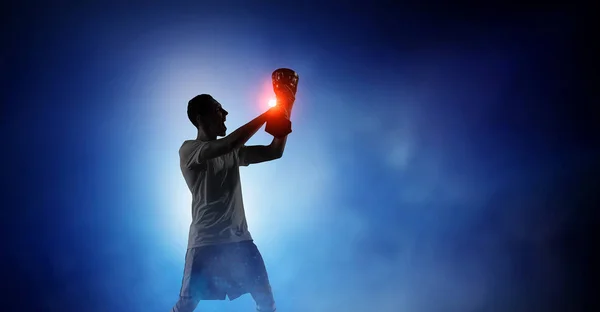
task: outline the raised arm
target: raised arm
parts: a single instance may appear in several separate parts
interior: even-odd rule
[[[287,136],[280,138],[274,138],[270,144],[266,146],[262,145],[248,146],[242,146],[239,151],[239,157],[243,165],[247,165],[259,163],[274,160],[282,157],[285,147],[287,139]]]
[[[180,156],[188,168],[202,163],[206,160],[214,158],[228,153],[243,146],[262,126],[266,122],[269,111],[267,111],[246,124],[237,129],[227,136],[223,138],[215,140],[203,142],[197,142],[180,150]]]
[[[211,159],[228,153],[244,145],[262,126],[266,122],[269,111],[267,111],[246,124],[242,126],[224,138],[207,142],[200,153],[200,157],[203,159]]]
[[[284,152],[287,140],[287,136],[280,138],[274,137],[271,143],[266,146],[262,145],[246,146],[240,147],[239,152],[240,164],[245,165],[256,164],[281,158]],[[286,101],[290,101],[293,103],[282,105],[282,107],[286,107],[289,109],[285,113],[289,119],[291,116],[292,109],[295,98],[293,94],[285,98],[278,98],[278,100]],[[280,109],[277,105],[274,109]]]

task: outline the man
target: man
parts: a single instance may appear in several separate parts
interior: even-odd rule
[[[228,113],[211,95],[201,94],[189,101],[187,111],[189,119],[197,128],[197,139],[185,141],[179,150],[181,171],[192,194],[192,222],[190,228],[183,280],[179,299],[171,312],[192,312],[201,300],[224,300],[227,295],[231,301],[246,293],[250,293],[255,301],[258,311],[271,312],[276,310],[273,296],[265,266],[261,255],[253,241],[247,225],[243,203],[239,171],[239,167],[277,159],[283,155],[287,137],[275,138],[269,146],[245,146],[246,142],[263,126],[272,110],[267,111],[236,130],[227,136],[225,123]]]

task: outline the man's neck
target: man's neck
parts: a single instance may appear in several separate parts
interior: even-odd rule
[[[209,141],[216,140],[216,136],[211,136],[207,135],[204,131],[198,129],[197,140],[202,141]]]

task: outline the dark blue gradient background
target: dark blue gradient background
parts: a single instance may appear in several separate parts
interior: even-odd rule
[[[591,264],[598,261],[590,233],[598,205],[598,118],[591,45],[587,19],[567,8],[526,6],[479,10],[462,5],[414,6],[289,2],[255,1],[249,6],[242,1],[208,5],[167,5],[58,2],[54,5],[4,4],[0,55],[2,164],[2,311],[168,311],[176,301],[180,285],[190,213],[188,192],[179,171],[177,151],[182,141],[196,135],[184,112],[187,100],[199,93],[212,93],[230,112],[228,126],[231,131],[263,111],[270,92],[269,75],[278,66],[297,69],[301,77],[291,136],[283,159],[242,169],[243,188],[250,229],[265,258],[280,311],[296,312],[499,311],[589,311]],[[252,298],[245,296],[233,302],[202,302],[197,311],[253,311]],[[262,130],[250,143],[265,144],[271,139]]]

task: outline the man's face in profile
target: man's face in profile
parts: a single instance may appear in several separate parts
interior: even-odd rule
[[[217,101],[213,99],[210,105],[209,110],[205,117],[203,118],[203,122],[206,126],[206,131],[207,129],[210,135],[219,136],[225,136],[226,134],[227,127],[225,126],[226,116],[229,113],[221,107],[223,106]]]

